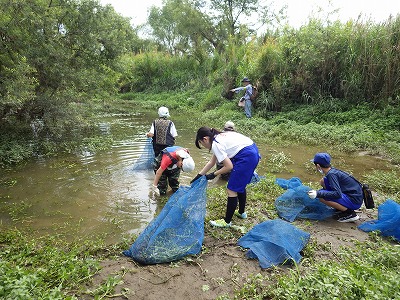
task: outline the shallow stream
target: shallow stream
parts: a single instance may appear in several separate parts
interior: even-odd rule
[[[150,128],[151,123],[156,116],[153,112],[141,112],[134,115],[116,115],[101,119],[99,129],[104,134],[112,134],[115,141],[111,150],[95,153],[84,151],[78,154],[46,159],[39,158],[19,167],[8,170],[0,170],[1,177],[0,194],[0,227],[27,227],[40,234],[52,234],[61,233],[68,236],[94,236],[103,235],[109,243],[120,241],[122,235],[129,233],[139,234],[161,209],[166,200],[152,197],[149,191],[154,175],[152,171],[133,171],[132,166],[141,154],[147,140],[145,134]],[[277,177],[288,178],[295,176],[300,178],[304,183],[319,180],[319,175],[312,170],[310,160],[316,152],[330,150],[310,148],[305,146],[291,145],[278,147],[257,143],[263,157],[257,170],[259,175],[265,175],[268,171],[268,159],[281,152],[292,161],[283,171],[273,174]],[[199,150],[194,145],[195,131],[186,126],[185,117],[172,118],[178,131],[177,145],[189,148],[196,163],[195,173],[181,173],[181,184],[188,185],[190,181],[204,165],[210,156],[207,150]],[[361,175],[373,169],[389,169],[389,163],[378,158],[356,154],[352,155],[335,152],[335,161],[339,163],[340,167],[356,175]],[[209,186],[225,184],[224,180],[214,180]],[[221,121],[222,128],[225,121]]]

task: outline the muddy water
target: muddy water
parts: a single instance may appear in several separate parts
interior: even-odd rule
[[[141,232],[163,206],[167,198],[153,198],[149,192],[153,177],[153,171],[133,171],[132,166],[141,154],[147,140],[145,133],[149,130],[152,120],[157,116],[153,113],[143,113],[133,115],[116,115],[99,120],[99,130],[106,135],[112,135],[115,141],[113,147],[108,151],[93,153],[87,151],[62,157],[47,159],[37,159],[23,166],[9,170],[0,170],[0,227],[13,226],[18,228],[27,227],[40,234],[51,233],[61,233],[67,236],[93,236],[104,235],[107,241],[112,243],[120,240],[123,235]],[[329,149],[319,149],[296,146],[279,147],[257,143],[263,158],[256,172],[261,175],[268,173],[268,159],[281,152],[292,161],[279,173],[275,173],[276,177],[288,178],[295,176],[300,177],[303,182],[317,181],[319,176],[307,166],[316,151],[328,151]],[[184,117],[173,118],[178,130],[177,145],[189,148],[196,163],[195,172],[181,174],[181,184],[188,185],[190,181],[206,162],[210,155],[208,151],[194,148],[194,130],[187,127]],[[334,153],[339,166],[357,175],[362,175],[373,169],[388,169],[388,162],[372,157],[357,155],[351,156],[340,153]],[[209,186],[225,184],[222,180],[214,181]]]

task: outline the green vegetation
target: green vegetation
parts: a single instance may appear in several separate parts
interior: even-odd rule
[[[278,282],[267,290],[264,295],[266,294],[274,299],[309,299],[313,298],[320,299],[332,299],[336,298],[345,299],[354,299],[355,297],[363,299],[396,299],[400,294],[400,290],[395,287],[398,279],[400,252],[398,246],[386,242],[379,238],[377,238],[372,241],[357,243],[355,247],[349,248],[343,248],[339,255],[338,262],[332,261],[322,261],[310,267],[307,274],[301,274],[298,269],[292,269],[289,276],[280,277]]]
[[[36,155],[56,155],[64,151],[73,152],[81,148],[102,150],[112,145],[112,137],[105,138],[99,134],[92,117],[101,114],[115,112],[132,113],[137,107],[153,110],[161,105],[197,116],[187,122],[194,128],[200,123],[220,128],[220,120],[230,119],[255,140],[270,143],[296,143],[315,146],[323,141],[329,148],[344,151],[364,151],[390,159],[393,164],[400,164],[400,15],[381,23],[350,21],[345,24],[311,18],[308,24],[297,29],[280,26],[272,16],[282,16],[282,12],[274,12],[257,0],[211,1],[165,0],[161,8],[152,7],[148,21],[152,34],[147,38],[139,38],[139,28],[134,28],[110,6],[103,7],[96,0],[46,1],[0,0],[2,11],[0,19],[0,167],[12,166]],[[113,296],[113,290],[124,274],[110,275],[107,281],[89,292],[82,289],[98,270],[100,260],[106,256],[111,257],[119,251],[118,247],[110,249],[99,240],[64,242],[63,236],[51,236],[32,239],[30,232],[2,231],[0,235],[0,297],[7,299],[75,299],[86,293],[98,299]],[[265,275],[257,274],[245,285],[235,291],[237,299],[273,299],[354,298],[379,299],[400,298],[398,279],[400,254],[398,245],[371,235],[371,241],[343,250],[337,261],[314,261],[313,256],[315,243],[310,243],[305,250],[307,264],[297,266],[285,276],[278,272]],[[250,189],[248,198],[258,202],[249,213],[259,221],[276,216],[273,199],[282,191],[274,183],[273,175]],[[261,92],[255,105],[254,118],[247,120],[227,92],[245,76],[250,77]],[[365,178],[382,197],[388,197],[400,203],[399,169],[389,172],[374,171]],[[221,215],[223,189],[210,189],[209,218]],[[281,170],[291,159],[277,152],[268,162],[272,170]],[[266,29],[258,36],[254,24],[241,23],[239,17],[254,15]],[[219,239],[237,238],[240,233],[229,231],[207,232]],[[29,209],[29,203],[25,201],[23,207],[13,209],[17,218],[18,209]]]
[[[346,152],[361,149],[388,156],[399,162],[399,113],[400,87],[399,46],[400,15],[381,23],[350,21],[345,24],[313,18],[299,29],[278,25],[277,20],[284,15],[284,11],[274,12],[257,0],[213,1],[167,0],[161,8],[153,7],[149,14],[148,24],[152,30],[150,37],[144,39],[139,37],[140,28],[132,28],[128,20],[117,14],[111,6],[101,6],[96,0],[53,1],[49,4],[38,0],[28,2],[0,0],[0,4],[4,9],[0,21],[1,44],[0,51],[0,166],[18,163],[36,155],[53,155],[65,151],[70,152],[79,147],[85,137],[93,137],[95,131],[89,117],[98,109],[111,109],[117,91],[123,99],[137,100],[137,94],[148,102],[140,105],[150,107],[168,98],[171,108],[192,108],[208,117],[215,117],[215,108],[239,119],[234,103],[227,104],[228,90],[237,85],[243,76],[250,77],[261,92],[256,104],[256,124],[260,124],[260,135],[284,139],[294,139],[304,143],[316,143],[318,137],[336,145],[340,144]],[[257,36],[254,24],[240,20],[251,14],[266,30]]]
[[[400,258],[400,249],[398,244],[388,239],[382,239],[378,233],[370,233],[370,241],[362,242],[354,241],[355,245],[346,247],[336,254],[334,259],[322,259],[316,256],[317,249],[324,249],[330,252],[330,245],[319,244],[314,240],[310,240],[303,252],[304,257],[299,265],[293,265],[289,268],[278,268],[248,277],[247,282],[235,289],[235,299],[332,299],[336,297],[343,299],[354,299],[354,296],[367,299],[396,299],[400,294],[400,288],[397,284]],[[111,259],[120,256],[121,251],[129,247],[127,240],[112,246],[104,244],[101,239],[92,238],[88,239],[78,238],[71,242],[66,242],[65,236],[59,235],[32,238],[32,233],[13,230],[5,230],[0,233],[0,298],[9,299],[80,299],[84,293],[98,299],[115,297],[115,289],[122,281],[126,271],[122,269],[115,273],[109,274],[105,280],[87,289],[87,285],[100,268],[100,263],[104,258]],[[268,175],[258,183],[250,185],[248,189],[248,213],[252,217],[241,222],[247,230],[251,229],[255,222],[259,223],[277,217],[274,201],[284,190],[275,184],[275,176]],[[205,226],[206,234],[216,239],[235,242],[243,234],[238,230],[216,230],[211,228],[208,221],[219,217],[224,213],[226,197],[225,187],[217,187],[208,190],[207,215]],[[386,178],[389,186],[399,191],[400,187],[397,177]],[[303,228],[311,226],[307,220],[296,221],[296,226]],[[400,197],[398,193],[393,199],[400,204]],[[378,173],[374,178],[383,180]],[[384,192],[378,188],[378,193]],[[122,289],[128,294],[128,290]],[[230,299],[222,296],[222,299]]]

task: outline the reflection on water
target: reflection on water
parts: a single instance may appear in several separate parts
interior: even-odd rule
[[[112,134],[115,143],[109,151],[94,154],[85,148],[80,154],[48,159],[40,158],[25,165],[11,170],[2,170],[0,201],[0,210],[1,226],[29,227],[43,234],[58,232],[90,236],[105,234],[108,242],[120,241],[122,235],[128,233],[139,234],[159,211],[167,199],[156,199],[149,193],[154,175],[152,171],[133,171],[132,166],[143,150],[147,141],[145,134],[150,128],[151,123],[156,116],[155,113],[139,113],[133,116],[119,115],[103,119],[99,123],[99,130],[106,135]],[[312,149],[300,146],[281,148],[257,143],[263,158],[257,170],[259,176],[268,173],[268,159],[279,150],[283,152],[293,161],[281,174],[274,174],[278,177],[289,178],[293,176],[300,177],[303,182],[317,181],[320,177],[313,170],[307,169],[306,165],[317,151],[327,151],[327,149]],[[187,147],[196,162],[195,173],[181,173],[180,183],[187,186],[190,181],[202,168],[210,156],[207,150],[195,148],[193,139],[196,132],[185,126],[185,119],[173,118],[178,131],[177,145]],[[351,172],[357,176],[373,169],[387,169],[387,162],[368,156],[352,156],[336,153],[331,153],[338,167]],[[208,185],[225,184],[225,181],[214,181]]]

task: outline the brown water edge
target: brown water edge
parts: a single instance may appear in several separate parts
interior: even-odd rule
[[[156,116],[156,112],[139,112],[134,115],[116,115],[99,120],[99,129],[105,134],[112,134],[115,141],[112,149],[99,153],[90,153],[89,151],[55,158],[34,160],[21,167],[10,170],[1,170],[0,215],[0,227],[30,228],[38,234],[61,234],[67,237],[91,237],[103,235],[108,243],[119,242],[124,235],[140,233],[161,209],[168,198],[156,198],[149,193],[154,175],[152,171],[133,172],[132,166],[141,154],[147,140],[145,134],[150,128],[151,122]],[[331,150],[327,148],[319,148],[288,144],[284,146],[270,145],[256,141],[262,156],[257,172],[261,176],[271,172],[271,158],[280,153],[291,160],[281,172],[273,173],[276,177],[288,179],[295,176],[300,178],[304,184],[319,181],[320,175],[315,172],[310,161],[316,152],[325,151],[332,155],[334,166],[352,173],[359,178],[373,170],[391,170],[390,162],[361,153],[349,154]],[[173,118],[178,131],[177,145],[188,148],[196,163],[195,172],[181,174],[181,185],[189,185],[191,179],[200,171],[211,155],[207,150],[194,147],[194,130],[187,127],[185,117]],[[210,187],[227,184],[222,180],[214,180],[209,183]]]

